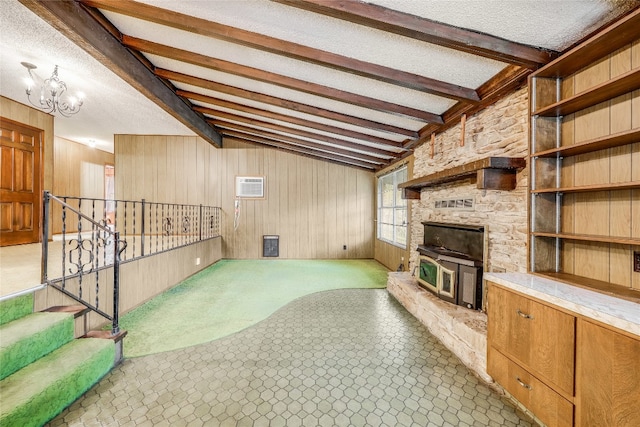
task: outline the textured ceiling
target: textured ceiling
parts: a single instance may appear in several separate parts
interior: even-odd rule
[[[59,75],[72,92],[79,91],[86,93],[86,100],[80,112],[72,118],[55,118],[55,131],[57,136],[86,144],[93,139],[99,148],[108,151],[113,151],[113,134],[159,134],[178,135],[193,134],[187,127],[167,114],[158,106],[135,90],[83,50],[15,0],[2,0],[0,10],[0,95],[29,105],[25,92],[24,80],[27,76],[26,69],[19,63],[25,61],[38,65],[37,74],[45,78],[50,76],[56,64],[60,66]]]
[[[4,0],[0,12],[0,95],[27,104],[22,80],[26,73],[20,61],[36,63],[40,76],[47,78],[56,63],[60,66],[60,77],[73,89],[87,94],[81,112],[72,118],[55,118],[56,135],[83,143],[93,138],[101,149],[112,151],[113,134],[199,135],[219,146],[220,135],[272,146],[374,171],[405,155],[431,135],[455,123],[463,113],[473,113],[525,81],[528,74],[609,21],[638,6],[638,1],[422,0],[374,0],[369,3],[308,0],[127,1],[91,0],[76,2],[39,2],[28,0]],[[437,40],[423,38],[430,31],[441,37]]]

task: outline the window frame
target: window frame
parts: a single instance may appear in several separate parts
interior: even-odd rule
[[[408,233],[409,229],[408,206],[407,200],[401,197],[401,190],[397,188],[400,183],[405,182],[408,177],[408,166],[407,164],[379,176],[377,183],[377,203],[376,210],[377,214],[376,223],[376,238],[381,241],[405,249],[408,247],[409,236]],[[391,205],[383,205],[383,187],[386,181],[388,182],[390,176],[393,182],[393,200]],[[391,226],[392,232],[391,240],[387,237],[383,237],[383,225]],[[391,222],[383,222],[383,211],[392,212],[392,218]],[[397,232],[398,228],[405,228],[404,237],[405,242],[400,242]],[[404,215],[405,221],[399,223]],[[397,215],[404,210],[404,214]]]

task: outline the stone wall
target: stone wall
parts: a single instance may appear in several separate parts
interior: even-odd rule
[[[412,201],[410,242],[411,252],[409,271],[413,271],[419,257],[415,249],[423,241],[423,221],[433,221],[460,224],[484,225],[488,235],[488,254],[485,264],[486,271],[509,272],[526,272],[527,248],[527,201],[528,167],[517,173],[517,189],[510,191],[478,190],[475,183],[470,180],[458,181],[422,190],[421,200]],[[413,179],[490,156],[517,157],[526,157],[528,153],[528,92],[526,86],[512,93],[493,105],[468,118],[466,122],[464,146],[460,146],[461,136],[460,124],[436,136],[434,157],[431,159],[431,146],[429,141],[417,148],[415,154]],[[474,207],[468,210],[435,208],[435,201],[473,197]]]

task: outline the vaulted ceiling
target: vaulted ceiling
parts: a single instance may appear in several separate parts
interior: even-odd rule
[[[463,114],[474,114],[526,81],[526,76],[606,23],[639,5],[636,1],[577,0],[573,1],[452,1],[374,0],[370,2],[313,0],[140,1],[108,0],[52,1],[19,0],[28,8],[196,134],[220,148],[224,139],[234,139],[374,171],[410,154],[417,145],[460,121]]]

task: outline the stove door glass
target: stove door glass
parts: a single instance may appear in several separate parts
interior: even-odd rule
[[[455,294],[456,290],[456,273],[454,270],[450,270],[442,266],[441,267],[441,279],[439,291],[440,294],[455,300],[456,296]]]
[[[418,281],[425,287],[433,292],[437,292],[438,286],[439,267],[438,263],[434,260],[430,258],[425,256],[420,256],[419,274]]]

